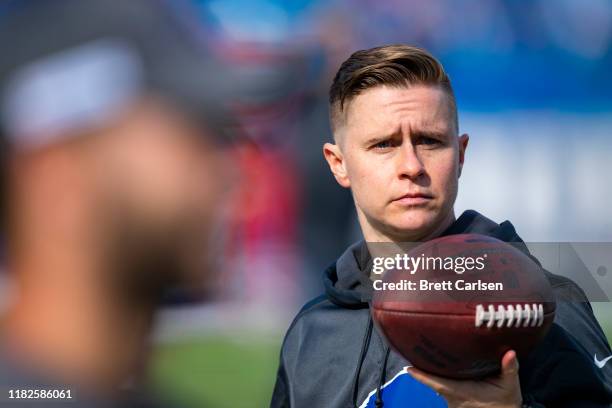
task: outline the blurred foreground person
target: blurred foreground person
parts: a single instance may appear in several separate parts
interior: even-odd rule
[[[146,358],[155,310],[169,294],[201,299],[211,279],[206,249],[222,195],[226,188],[223,148],[228,121],[222,106],[230,99],[220,65],[207,54],[179,19],[178,10],[170,10],[155,1],[62,0],[15,2],[0,17],[0,113],[3,144],[3,227],[7,244],[7,271],[16,287],[4,319],[0,351],[0,402],[18,406],[149,406],[143,393],[137,391]]]

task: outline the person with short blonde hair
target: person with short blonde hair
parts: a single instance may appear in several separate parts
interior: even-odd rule
[[[565,302],[557,301],[556,322],[541,344],[527,357],[518,362],[514,351],[509,351],[502,357],[500,375],[478,381],[459,381],[436,377],[407,367],[409,363],[391,349],[373,324],[369,309],[372,292],[372,259],[368,245],[379,242],[388,243],[421,242],[452,234],[477,233],[517,244],[529,255],[527,248],[509,221],[499,224],[472,210],[455,217],[454,206],[469,140],[468,134],[459,134],[456,103],[449,78],[439,61],[423,49],[402,44],[384,46],[355,52],[341,65],[331,85],[329,99],[330,119],[334,142],[323,145],[323,153],[338,184],[351,190],[364,241],[354,244],[332,265],[324,271],[325,294],[307,303],[294,319],[283,342],[277,379],[271,403],[271,407],[358,407],[362,408],[379,407],[514,407],[609,407],[612,400],[611,366],[602,368],[593,363],[593,355],[611,355],[610,347],[582,290],[571,280],[544,271],[558,299],[573,299]]]

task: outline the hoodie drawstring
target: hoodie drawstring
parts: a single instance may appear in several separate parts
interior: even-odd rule
[[[366,332],[362,341],[362,346],[359,358],[358,363],[353,379],[353,389],[352,408],[357,408],[358,384],[360,373],[370,341],[372,333],[373,326],[373,322],[371,314],[369,315]]]
[[[386,380],[386,370],[389,357],[390,353],[390,347],[386,345],[386,349],[384,361],[379,378],[379,384],[376,391],[376,395],[375,408],[382,408],[384,404],[382,397],[382,388]]]

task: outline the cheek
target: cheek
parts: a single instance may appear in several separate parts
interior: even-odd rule
[[[222,200],[228,184],[228,175],[226,170],[223,166],[226,162],[222,160],[220,152],[212,151],[208,152],[199,152],[192,154],[185,154],[179,164],[180,168],[178,173],[176,182],[180,190],[175,198],[175,205],[179,212],[178,216],[185,218],[193,218],[195,222],[209,221],[214,214]]]
[[[225,173],[220,166],[221,160],[212,152],[200,152],[196,150],[178,149],[171,150],[167,149],[161,154],[148,156],[148,160],[143,159],[138,167],[132,169],[128,192],[142,213],[148,217],[152,222],[160,224],[174,223],[195,222],[208,221],[219,197],[224,189]]]
[[[370,207],[376,205],[376,200],[386,196],[385,192],[390,184],[391,179],[388,177],[389,171],[383,162],[373,166],[372,159],[351,157],[347,161],[347,172],[350,182],[353,195],[358,204],[362,207]]]
[[[439,194],[451,194],[456,190],[458,182],[458,171],[457,158],[455,154],[450,154],[445,157],[432,158],[429,163],[428,170],[428,174],[431,180],[433,191]]]

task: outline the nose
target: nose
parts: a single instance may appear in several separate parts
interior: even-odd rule
[[[398,163],[397,162],[398,175],[400,179],[408,179],[415,180],[424,174],[425,170],[422,162],[417,153],[414,145],[410,143],[403,143],[400,149],[397,157]]]

